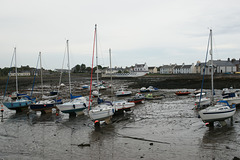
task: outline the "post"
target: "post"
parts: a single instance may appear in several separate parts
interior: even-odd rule
[[[1,103],[1,122],[3,122],[3,111],[4,113],[3,105]]]

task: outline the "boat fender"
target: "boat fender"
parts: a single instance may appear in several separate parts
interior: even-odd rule
[[[113,114],[114,113],[114,109],[112,109]]]
[[[83,104],[86,109],[87,107],[85,103],[84,102]]]
[[[99,120],[95,120],[94,123],[99,123]]]
[[[74,110],[75,109],[75,105],[73,105]]]
[[[1,105],[1,112],[4,112],[3,105]]]

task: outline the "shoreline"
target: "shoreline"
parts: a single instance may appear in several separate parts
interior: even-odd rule
[[[125,81],[130,82],[129,88],[133,88],[134,89],[144,87],[152,86],[156,87],[160,89],[197,89],[201,88],[203,76],[198,74],[178,75],[167,75],[153,74],[149,74],[142,77],[128,78],[118,78],[114,77],[113,80]],[[214,77],[214,89],[220,89],[232,87],[235,88],[240,88],[240,75],[215,74]],[[31,77],[18,77],[19,90],[25,90],[28,88],[32,88],[34,77],[30,76]],[[74,82],[83,83],[90,82],[90,73],[77,73],[71,74],[71,81]],[[57,86],[59,83],[60,76],[56,74],[46,75],[43,78],[43,84],[46,85]],[[203,89],[211,89],[211,75],[205,75]],[[4,93],[7,81],[7,77],[0,77],[0,93]],[[8,84],[8,91],[15,90],[15,77],[10,77]],[[63,73],[62,79],[62,83],[68,83],[68,75]],[[41,84],[39,75],[35,80],[35,86]],[[110,80],[110,78],[101,78],[99,79],[106,81]],[[93,80],[96,80],[96,75],[93,75]]]

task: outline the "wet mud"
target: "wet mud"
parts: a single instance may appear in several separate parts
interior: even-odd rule
[[[111,124],[101,124],[100,130],[95,130],[93,122],[87,116],[83,115],[71,118],[66,114],[60,113],[58,117],[55,110],[49,114],[45,114],[30,112],[29,116],[25,113],[16,113],[4,107],[3,122],[0,122],[0,159],[22,159],[26,160],[51,159],[73,159],[94,160],[98,159],[105,160],[120,160],[124,159],[129,160],[144,159],[148,160],[169,159],[181,159],[190,160],[194,159],[198,160],[207,159],[235,159],[240,158],[240,140],[239,136],[240,130],[240,110],[238,107],[234,119],[233,125],[231,125],[230,120],[226,120],[227,125],[222,127],[219,123],[215,123],[215,127],[210,129],[198,118],[198,114],[194,107],[195,98],[191,95],[178,97],[174,93],[179,90],[187,90],[185,89],[160,89],[158,93],[166,95],[164,99],[158,100],[146,101],[142,104],[138,104],[129,112],[127,112],[122,115],[114,116]],[[139,88],[129,87],[135,83],[119,79],[113,81],[114,91],[122,85],[126,85],[135,93],[139,92]],[[90,80],[86,79],[81,81],[76,81],[74,89],[74,94],[78,94],[88,95],[89,91],[77,88]],[[111,90],[109,89],[101,92],[107,100],[127,99],[131,97],[119,97],[111,96]],[[67,87],[62,91],[61,95],[67,99]],[[221,90],[216,90],[216,94],[220,95]],[[194,88],[187,91],[193,92]]]
[[[240,128],[239,124],[240,120],[239,115],[240,113],[239,108],[234,116],[234,122],[232,127],[227,119],[227,126],[222,127],[217,122],[214,129],[208,129],[198,116],[197,112],[194,108],[194,99],[191,95],[179,97],[173,93],[177,90],[161,89],[159,92],[167,96],[161,100],[147,101],[143,104],[139,104],[134,107],[131,112],[128,112],[123,115],[114,116],[112,120],[112,124],[107,125],[101,124],[101,130],[95,130],[93,122],[88,117],[83,115],[73,118],[69,118],[67,114],[60,113],[57,117],[55,112],[43,115],[39,112],[30,112],[29,117],[24,113],[17,114],[13,111],[10,111],[5,108],[3,122],[0,122],[0,157],[3,159],[63,159],[80,159],[93,160],[97,159],[108,160],[112,160],[159,159],[229,159],[240,158],[240,140],[239,138]]]

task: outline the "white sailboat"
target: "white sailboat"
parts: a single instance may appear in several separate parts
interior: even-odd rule
[[[215,121],[222,121],[229,118],[232,118],[236,111],[236,109],[235,105],[230,106],[227,101],[220,101],[215,105],[213,104],[214,100],[213,75],[214,71],[213,60],[212,40],[212,30],[210,30],[209,41],[210,39],[210,46],[211,64],[211,84],[212,88],[211,97],[211,106],[210,106],[207,108],[200,111],[199,110],[199,114],[203,122],[208,122],[212,126]]]
[[[135,106],[135,103],[133,102],[129,102],[125,100],[123,100],[113,101],[112,99],[112,103],[115,110],[115,114],[120,114],[125,112],[123,111],[130,111],[131,108]],[[111,49],[109,49],[110,64],[111,74],[112,75],[112,70],[111,55]],[[112,76],[111,77],[111,94],[113,97],[113,90],[112,83],[113,85],[112,80]]]
[[[69,89],[70,97],[70,101],[66,102],[62,104],[58,104],[57,107],[60,111],[64,113],[68,113],[69,115],[74,116],[78,115],[83,114],[83,110],[87,108],[88,101],[86,97],[79,96],[75,98],[72,98],[71,85],[71,79],[70,72],[71,72],[70,68],[69,51],[69,42],[67,39],[66,43],[67,47],[68,63],[69,82]]]
[[[104,122],[109,123],[111,118],[115,111],[115,110],[111,103],[99,103],[101,104],[97,104],[94,108],[90,108],[90,104],[89,107],[89,113],[88,111],[89,116],[92,121],[106,121]],[[98,69],[98,63],[97,46],[97,25],[95,25],[94,41],[93,52],[93,57],[92,62],[93,62],[94,56],[94,48],[96,48],[96,61],[97,71]],[[93,67],[93,63],[92,63],[91,80],[91,84],[92,82],[92,77]],[[91,91],[92,83],[90,86],[90,94],[89,99],[91,99]],[[99,80],[98,77],[98,71],[97,73],[97,85]],[[100,93],[99,92],[99,88],[98,89],[98,93]],[[98,99],[99,97],[99,95],[100,94],[98,94]]]

